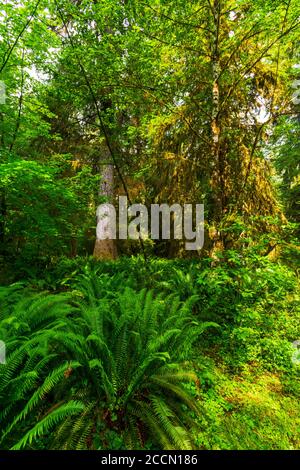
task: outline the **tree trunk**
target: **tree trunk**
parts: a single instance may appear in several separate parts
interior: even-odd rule
[[[221,69],[220,62],[219,40],[220,32],[221,10],[221,0],[214,0],[213,7],[213,26],[212,63],[213,84],[212,93],[212,115],[211,119],[212,149],[212,157],[213,167],[211,180],[211,184],[213,196],[213,226],[211,232],[212,249],[210,256],[215,259],[217,250],[223,250],[223,241],[218,229],[223,216],[224,206],[223,201],[225,188],[223,178],[224,162],[221,160],[225,157],[222,152],[221,145],[220,98],[220,88],[219,77]]]
[[[220,160],[221,156],[220,141],[221,132],[220,123],[220,118],[219,114],[220,110],[220,87],[219,83],[220,65],[219,44],[220,22],[220,0],[214,0],[213,9],[213,28],[214,32],[212,40],[213,40],[212,49],[212,73],[213,77],[212,98],[212,115],[211,119],[212,147],[212,156],[213,168],[211,184],[212,185],[214,205],[213,216],[215,222],[219,222],[222,216],[222,209],[221,170]]]
[[[109,227],[109,223],[108,218],[100,220],[99,212],[97,210],[97,236],[95,244],[93,256],[98,259],[105,260],[111,260],[117,258],[117,252],[116,243],[115,239],[111,239],[111,231]],[[109,164],[103,165],[102,178],[100,183],[99,194],[100,196],[105,197],[107,204],[112,204],[113,200],[114,190],[114,170],[113,165]]]

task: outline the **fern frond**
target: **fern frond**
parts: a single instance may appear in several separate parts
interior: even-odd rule
[[[31,444],[38,438],[44,435],[49,433],[51,429],[70,416],[77,415],[85,410],[85,406],[82,402],[70,401],[68,403],[55,410],[45,417],[40,421],[29,431],[25,435],[18,443],[13,446],[11,450],[19,450],[27,446],[27,444]]]

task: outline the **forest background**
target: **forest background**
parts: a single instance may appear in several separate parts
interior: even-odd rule
[[[0,336],[6,351],[6,362],[0,365],[0,448],[61,449],[299,449],[299,354],[300,330],[299,318],[300,90],[300,6],[298,0],[192,0],[188,2],[181,0],[4,0],[0,7]],[[96,238],[96,208],[103,202],[115,203],[125,194],[130,204],[205,204],[205,243],[202,251],[186,252],[184,240],[101,240]]]

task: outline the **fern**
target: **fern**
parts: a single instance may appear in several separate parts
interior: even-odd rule
[[[64,420],[71,415],[72,416],[77,415],[85,410],[85,406],[83,403],[77,402],[71,400],[64,405],[53,411],[48,415],[41,420],[29,431],[25,435],[16,445],[12,447],[12,450],[19,450],[23,448],[28,444],[30,444],[38,438],[49,432],[53,427],[57,426],[57,424]]]
[[[76,288],[72,294],[50,295],[46,293],[37,295],[29,294],[24,300],[16,296],[14,307],[6,305],[7,315],[1,314],[0,331],[4,331],[8,349],[7,365],[0,367],[0,397],[3,407],[0,413],[2,428],[0,443],[2,448],[34,448],[41,437],[49,435],[49,447],[56,449],[74,449],[103,448],[107,445],[107,437],[112,430],[120,436],[127,448],[142,448],[149,436],[156,446],[165,449],[187,449],[192,447],[191,419],[192,413],[200,414],[200,409],[194,398],[190,395],[183,383],[192,382],[197,386],[197,377],[183,365],[191,344],[207,328],[216,325],[211,323],[203,324],[197,322],[193,314],[195,295],[181,302],[175,295],[163,297],[145,289],[137,293],[126,285],[123,291],[105,292],[105,283],[111,283],[106,276],[88,272],[76,278]]]

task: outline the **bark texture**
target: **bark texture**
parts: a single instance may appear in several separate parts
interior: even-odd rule
[[[109,209],[104,214],[102,209],[101,213],[97,210],[97,234],[93,256],[98,259],[105,260],[117,259],[117,253],[116,240],[111,239],[112,234],[109,222]],[[102,177],[99,190],[99,194],[107,199],[107,207],[113,202],[114,186],[114,170],[113,165],[110,164],[103,166]]]

